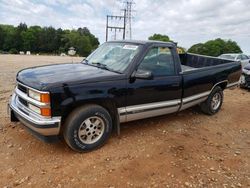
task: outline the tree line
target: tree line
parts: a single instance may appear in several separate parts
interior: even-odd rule
[[[0,51],[8,52],[13,54],[17,54],[21,51],[31,51],[31,53],[35,53],[54,54],[66,53],[70,47],[74,47],[76,49],[76,53],[81,56],[86,56],[90,54],[94,49],[98,47],[99,43],[98,39],[91,33],[87,27],[69,30],[69,29],[64,30],[60,28],[58,29],[51,27],[32,26],[28,27],[25,23],[20,23],[17,27],[10,25],[0,25]]]
[[[192,46],[187,50],[181,47],[177,47],[179,48],[190,53],[212,56],[216,57],[222,54],[229,53],[242,53],[242,51],[240,47],[235,41],[229,40],[224,40],[220,38],[214,40],[210,40],[204,43],[201,43],[195,44]],[[150,35],[149,40],[155,40],[167,42],[173,42],[167,35],[155,34],[151,36]]]
[[[24,23],[20,23],[17,27],[10,25],[4,25],[0,24],[0,51],[6,52],[14,54],[17,54],[21,51],[31,51],[31,53],[54,54],[66,53],[70,47],[74,47],[76,49],[76,53],[81,56],[88,56],[92,51],[98,47],[99,43],[98,39],[91,33],[87,27],[80,28],[71,30],[67,29],[64,30],[60,28],[58,29],[51,27],[31,26],[29,27]],[[218,56],[224,53],[242,53],[242,51],[238,44],[234,41],[230,40],[224,40],[219,38],[214,40],[210,40],[204,43],[199,43],[192,46],[187,50],[185,48],[178,46],[178,51],[183,52],[187,51],[187,52],[199,54],[204,55],[214,56]],[[166,35],[158,34],[154,34],[147,39],[151,40],[155,40],[167,42],[175,42]]]

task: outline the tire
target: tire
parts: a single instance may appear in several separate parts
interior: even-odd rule
[[[64,127],[63,133],[64,139],[68,146],[72,149],[78,152],[86,152],[97,149],[104,145],[104,144],[109,138],[112,131],[112,120],[107,110],[102,107],[98,105],[85,105],[74,110],[68,117],[65,122]]]
[[[206,101],[200,104],[200,108],[202,112],[208,115],[213,115],[217,113],[221,108],[223,101],[223,90],[218,86],[216,86],[213,90],[208,97]],[[215,102],[218,101],[218,103]]]

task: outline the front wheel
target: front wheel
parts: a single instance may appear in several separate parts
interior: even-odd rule
[[[63,135],[64,133],[64,138],[68,146],[74,150],[80,152],[85,152],[93,150],[98,148],[102,146],[106,142],[110,135],[112,131],[112,121],[110,116],[107,110],[102,107],[98,105],[86,105],[76,109],[70,114],[65,123],[64,128]]]
[[[206,101],[200,104],[201,111],[205,113],[205,114],[212,115],[216,114],[221,108],[223,101],[223,90],[218,86],[216,87],[215,87],[208,97]]]

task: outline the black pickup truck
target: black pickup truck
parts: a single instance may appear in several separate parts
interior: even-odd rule
[[[229,60],[191,54],[177,54],[176,44],[153,41],[114,41],[104,43],[82,62],[35,67],[22,70],[17,74],[17,84],[9,104],[11,121],[19,121],[40,139],[48,141],[52,141],[61,136],[72,149],[81,152],[89,151],[102,146],[109,137],[113,129],[119,133],[120,123],[167,114],[181,111],[198,104],[205,114],[212,115],[219,111],[223,102],[223,90],[237,85],[241,74],[241,67],[240,63]]]

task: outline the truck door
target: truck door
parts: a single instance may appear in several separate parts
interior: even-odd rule
[[[155,46],[148,49],[146,54],[137,67],[135,72],[132,74],[131,78],[128,82],[128,93],[126,101],[127,105],[125,110],[126,114],[126,118],[125,121],[130,121],[143,118],[166,114],[178,111],[181,101],[182,89],[182,78],[176,70],[176,63],[173,54],[176,53],[175,49],[170,47],[162,46]],[[136,76],[138,73],[151,73],[151,77],[145,78],[140,76]]]

